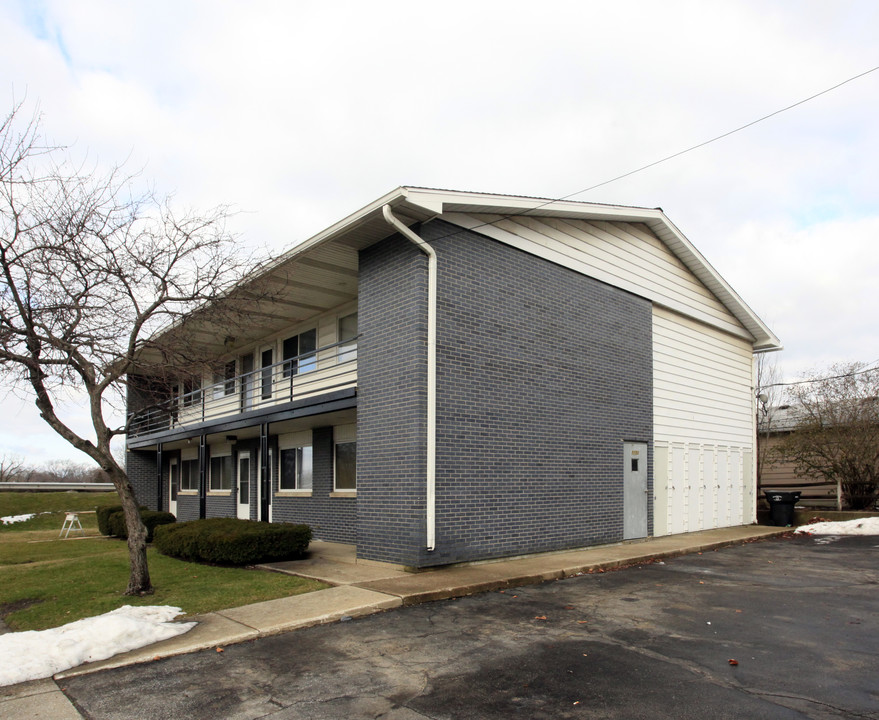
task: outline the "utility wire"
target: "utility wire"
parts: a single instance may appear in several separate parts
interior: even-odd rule
[[[506,213],[494,220],[483,222],[469,228],[470,231],[496,224],[506,219],[534,211],[552,204],[566,200],[633,175],[725,138],[833,91],[853,81],[879,70],[879,65],[851,77],[823,90],[789,105],[715,137],[642,166],[638,168],[564,196],[547,200],[533,207],[516,212]],[[458,230],[432,239],[436,241],[457,234]]]
[[[630,176],[725,138],[819,97],[878,70],[879,66],[876,66],[812,95],[727,132],[688,148],[677,152],[628,172],[557,199],[565,200]]]
[[[760,386],[759,389],[763,389],[775,387],[787,387],[805,384],[820,382],[828,380],[840,379],[858,376],[879,370],[879,364],[875,365],[856,372],[848,373],[832,376],[822,377],[797,381],[774,383]]]

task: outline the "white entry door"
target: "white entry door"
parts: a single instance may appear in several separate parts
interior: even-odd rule
[[[237,481],[238,485],[237,516],[240,519],[250,519],[250,507],[251,471],[250,454],[247,450],[238,453]]]
[[[172,458],[169,462],[169,483],[168,487],[169,509],[168,511],[176,517],[177,515],[177,494],[179,487],[179,481],[180,477],[179,470],[179,466],[177,458]]]

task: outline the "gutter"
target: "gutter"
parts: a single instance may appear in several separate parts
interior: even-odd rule
[[[389,204],[382,206],[382,214],[387,223],[396,229],[399,233],[419,247],[428,257],[428,297],[427,320],[427,419],[426,480],[426,549],[432,552],[435,548],[436,500],[436,336],[437,292],[437,257],[433,248],[394,215]]]

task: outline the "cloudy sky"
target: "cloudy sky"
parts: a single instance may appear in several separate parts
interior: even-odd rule
[[[123,161],[184,204],[205,208],[227,202],[241,211],[233,222],[244,243],[287,249],[400,184],[550,197],[566,196],[727,132],[879,65],[875,31],[879,24],[879,4],[872,0],[687,2],[676,0],[545,2],[270,2],[79,0],[0,0],[0,96],[6,113],[16,99],[40,106],[46,135],[104,163]],[[879,251],[879,70],[760,124],[640,173],[575,197],[579,200],[660,207],[772,328],[786,346],[777,361],[788,379],[841,360],[879,361]],[[79,457],[43,428],[28,402],[6,395],[0,420],[0,452],[21,453],[33,461]]]

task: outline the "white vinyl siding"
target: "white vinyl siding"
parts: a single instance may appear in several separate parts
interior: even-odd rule
[[[749,342],[654,305],[653,316],[654,439],[655,534],[670,534],[752,523],[755,495],[753,470],[754,424],[752,389],[752,354]]]
[[[753,443],[752,357],[751,344],[658,307],[653,308],[653,322],[654,440],[671,442],[685,438],[688,442],[745,446],[751,448]]]
[[[477,232],[643,297],[714,327],[750,340],[751,336],[728,310],[652,232],[644,223],[635,223],[549,218],[516,217],[508,218],[493,215],[448,213],[443,218],[462,227],[472,228]]]

